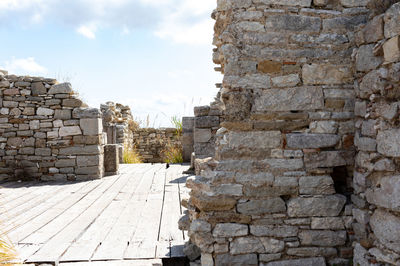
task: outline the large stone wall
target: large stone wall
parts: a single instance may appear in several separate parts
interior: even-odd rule
[[[364,191],[356,191],[360,196],[353,196],[353,178],[354,158],[365,163],[367,158],[375,162],[375,151],[361,152],[356,156],[354,140],[372,150],[373,140],[364,138],[355,127],[374,128],[368,116],[364,127],[354,118],[355,90],[360,72],[368,72],[379,67],[382,61],[371,55],[372,46],[361,46],[357,54],[353,54],[359,36],[354,33],[371,19],[372,15],[387,7],[394,1],[342,0],[331,1],[319,0],[242,0],[238,1],[220,0],[212,18],[216,18],[213,61],[222,66],[218,68],[225,75],[220,93],[224,108],[224,121],[216,135],[216,149],[214,158],[208,159],[200,166],[201,174],[188,180],[187,185],[192,189],[189,202],[190,240],[202,250],[202,265],[348,265],[353,255],[353,242],[367,222],[368,217],[352,206],[352,201],[359,199],[359,204],[363,204]],[[380,134],[386,149],[392,143],[397,150],[395,123]],[[387,237],[383,243],[397,248],[397,234],[387,233],[380,227],[378,238]],[[389,228],[393,232],[398,231],[397,215],[392,214]],[[364,219],[362,226],[352,226],[354,212],[361,215],[355,219]],[[381,208],[375,218],[375,229],[383,224]],[[387,189],[396,179],[382,179]],[[398,30],[399,20],[392,19],[391,25]],[[381,83],[380,72],[374,71],[375,78]],[[396,40],[391,40],[386,47],[395,45]],[[355,65],[352,59],[352,55],[358,59]],[[380,190],[378,183],[375,178],[374,185]],[[361,209],[370,208],[364,204]]]
[[[351,199],[355,207],[352,212],[356,221],[353,225],[356,241],[354,259],[355,265],[400,265],[400,127],[399,123],[400,89],[400,3],[396,3],[384,13],[373,18],[366,26],[356,33],[356,38],[358,49],[355,55],[355,63],[358,81],[356,85],[356,94],[357,98],[355,106],[356,128],[355,144],[357,148],[356,167],[354,174],[354,194]]]
[[[140,156],[143,162],[148,163],[160,163],[164,162],[162,152],[166,150],[169,147],[175,147],[178,149],[182,150],[182,137],[178,134],[176,128],[162,128],[158,129],[150,128],[141,128],[133,131],[133,136],[132,143],[136,150]]]
[[[56,80],[36,77],[24,77],[9,75],[5,72],[0,72],[0,180],[13,178],[24,179],[57,180],[83,180],[102,177],[104,172],[103,165],[103,143],[101,114],[98,109],[86,108],[82,101],[76,97],[69,83],[59,84]]]

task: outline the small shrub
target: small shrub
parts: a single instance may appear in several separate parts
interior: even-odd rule
[[[137,164],[142,163],[142,159],[137,151],[134,147],[127,147],[127,145],[124,149],[123,156],[123,162],[126,164]]]
[[[163,162],[168,163],[174,164],[175,163],[183,163],[183,151],[181,147],[173,145],[169,142],[168,142],[165,147],[161,152],[161,157],[163,161]]]

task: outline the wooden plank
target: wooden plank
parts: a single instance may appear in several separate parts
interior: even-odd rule
[[[134,194],[129,201],[127,207],[123,212],[115,225],[93,255],[92,260],[117,259],[123,259],[125,250],[129,243],[138,223],[140,222],[140,216],[148,196],[155,175],[155,171],[159,170],[162,167],[159,165],[155,165],[153,166],[148,166],[144,175]]]
[[[42,215],[48,210],[65,201],[75,193],[82,189],[86,186],[89,186],[90,182],[78,182],[80,183],[67,184],[66,189],[52,197],[43,202],[43,203],[33,207],[16,216],[9,220],[6,220],[2,225],[4,232],[8,233],[10,231],[14,230],[18,227],[24,224],[29,222],[38,216]]]
[[[159,231],[154,228],[159,229],[164,196],[165,178],[165,169],[155,172],[155,177],[146,203],[144,207],[144,210],[139,217],[140,222],[137,227],[128,247],[127,248],[125,254],[125,259],[146,258],[154,258],[156,255],[156,248]]]
[[[71,244],[74,241],[84,232],[112,201],[127,182],[129,178],[128,175],[116,176],[116,181],[109,188],[99,195],[94,196],[95,200],[86,208],[79,211],[79,215],[77,216],[60,231],[42,246],[37,252],[27,259],[27,262],[58,262],[58,260]],[[65,215],[62,219],[66,219]]]
[[[137,187],[144,175],[144,173],[137,173],[141,169],[145,167],[131,167],[130,172],[125,170],[124,174],[129,175],[129,179],[128,184],[124,186],[114,200],[79,239],[74,242],[68,249],[64,255],[60,258],[59,262],[68,261],[70,262],[75,261],[89,261],[96,249],[103,241],[119,218],[121,214],[126,207],[137,188]]]
[[[106,261],[86,262],[79,262],[65,263],[61,263],[58,265],[63,266],[162,266],[162,260],[158,259],[152,259],[148,260],[126,260]]]
[[[33,186],[29,187],[26,191],[28,193],[24,193],[24,195],[6,203],[2,203],[5,205],[0,206],[1,210],[0,211],[0,215],[7,215],[8,211],[13,209],[30,201],[33,200],[41,195],[45,194],[50,190],[56,185],[58,185],[63,184],[60,182],[54,182],[50,183],[44,183],[39,186]]]

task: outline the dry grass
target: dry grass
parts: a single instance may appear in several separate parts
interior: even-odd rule
[[[165,147],[161,152],[161,157],[163,161],[163,162],[168,163],[172,163],[170,164],[177,163],[183,163],[183,151],[181,147],[173,145],[169,142],[168,142]]]
[[[129,147],[125,146],[124,149],[123,158],[123,162],[126,164],[136,164],[143,163],[142,159],[137,151],[134,147]]]
[[[16,252],[13,246],[5,235],[0,235],[0,265],[15,265],[11,263],[8,262],[15,260],[17,256],[16,257]]]

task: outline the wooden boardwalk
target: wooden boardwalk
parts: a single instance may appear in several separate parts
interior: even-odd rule
[[[60,265],[161,265],[161,258],[183,257],[183,245],[187,238],[186,234],[178,229],[178,219],[184,210],[180,203],[181,194],[187,193],[185,182],[187,177],[181,173],[189,168],[187,166],[173,165],[166,170],[165,164],[139,164],[135,165],[122,165],[119,175],[107,177],[100,180],[81,182],[9,182],[0,184],[0,214],[1,228],[14,244],[18,251],[20,262],[31,263],[47,262]]]

